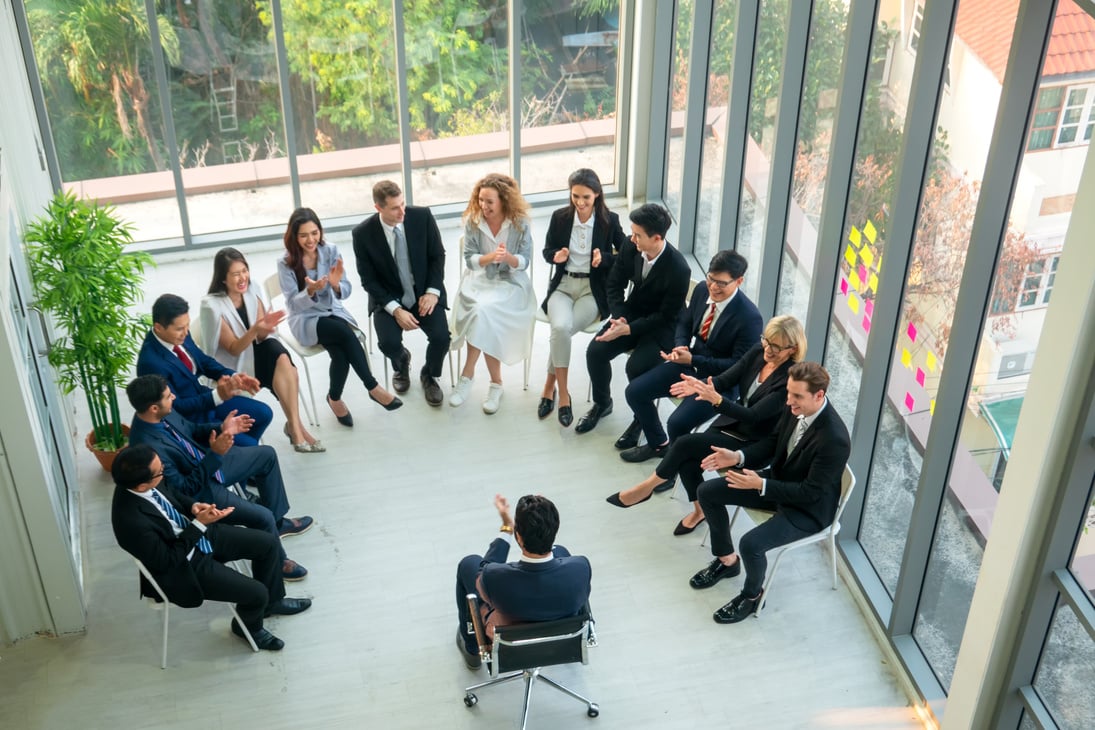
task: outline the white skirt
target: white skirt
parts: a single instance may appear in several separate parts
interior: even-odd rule
[[[453,310],[453,347],[460,347],[465,342],[508,365],[518,364],[530,355],[532,330],[537,305],[532,285],[525,271],[510,271],[509,277],[489,279],[482,269],[468,272],[460,283]]]

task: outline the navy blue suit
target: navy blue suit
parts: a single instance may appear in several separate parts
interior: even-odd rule
[[[219,430],[220,423],[193,423],[173,411],[163,419],[187,441],[196,453],[194,458],[162,423],[150,423],[134,415],[129,438],[131,444],[148,444],[159,455],[163,465],[163,481],[178,494],[194,501],[210,502],[220,508],[235,507],[234,512],[221,521],[265,531],[277,536],[279,526],[289,508],[276,451],[270,446],[247,446],[233,445],[223,457],[208,448],[210,431]],[[238,482],[245,485],[248,480],[253,480],[259,493],[259,504],[254,504],[230,491],[226,486]],[[220,482],[214,477],[218,469],[222,474]]]
[[[249,446],[257,445],[262,434],[272,421],[273,415],[269,406],[252,398],[241,396],[235,396],[218,404],[214,404],[213,391],[199,381],[198,376],[203,376],[215,381],[225,375],[233,375],[235,371],[224,366],[201,350],[188,333],[182,347],[193,362],[196,372],[191,372],[179,358],[160,343],[153,332],[149,330],[140,349],[137,362],[137,375],[157,374],[164,377],[176,398],[173,408],[187,418],[197,422],[222,421],[233,409],[254,419],[254,423],[248,433],[236,435],[236,443]]]
[[[456,597],[460,619],[460,631],[465,635],[465,643],[469,653],[478,653],[474,636],[466,632],[470,621],[466,598],[467,593],[475,593],[480,596],[484,622],[490,635],[494,626],[526,622],[550,621],[577,615],[587,609],[591,586],[591,566],[585,556],[572,556],[564,547],[557,545],[553,548],[554,559],[541,563],[530,563],[522,560],[506,563],[510,544],[505,539],[495,538],[484,556],[470,555],[462,559],[457,570]]]
[[[655,403],[656,399],[669,396],[671,385],[679,381],[683,373],[702,379],[719,374],[731,367],[758,342],[763,326],[762,318],[756,307],[740,288],[725,306],[705,340],[698,335],[710,310],[707,286],[697,285],[688,306],[678,314],[674,347],[689,347],[692,354],[692,365],[665,362],[632,380],[625,391],[627,401],[635,417],[642,426],[648,444],[658,446],[688,433],[715,415],[712,405],[693,396],[685,397],[668,420],[668,436],[662,426]],[[737,392],[730,392],[726,397],[735,398]]]

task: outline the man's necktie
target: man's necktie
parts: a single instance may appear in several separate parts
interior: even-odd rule
[[[707,340],[712,326],[716,310],[716,303],[713,302],[707,316],[703,322],[699,334],[700,338],[705,341]]]
[[[644,255],[641,273],[641,280],[645,281],[652,267],[652,263],[645,258]]]
[[[192,373],[194,372],[194,366],[193,362],[182,347],[178,345],[173,347],[173,351],[186,368]]]
[[[788,447],[787,454],[791,454],[807,430],[807,424],[803,416],[799,415],[798,418],[798,423],[788,443]]]
[[[153,489],[149,492],[156,502],[165,512],[173,523],[181,529],[186,529],[187,522],[183,517],[166,498],[164,498],[157,490]],[[197,544],[198,549],[203,553],[209,554],[213,552],[211,544],[207,538],[203,536],[199,540]]]
[[[162,421],[165,429],[179,442],[195,464],[200,463],[202,457],[200,456],[198,451],[188,438],[187,438],[166,421]],[[224,483],[223,472],[219,469],[213,475],[214,479],[219,483]]]
[[[402,228],[398,226],[393,228],[395,255],[398,272],[403,291],[401,303],[404,308],[410,310],[415,301],[414,292],[414,282],[412,274],[407,243]]]

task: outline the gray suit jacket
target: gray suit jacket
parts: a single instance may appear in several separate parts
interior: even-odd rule
[[[350,296],[352,288],[349,278],[345,272],[340,282],[340,295],[336,296],[332,288],[328,285],[313,297],[309,296],[305,287],[298,286],[294,272],[285,262],[284,258],[279,258],[278,263],[279,284],[286,299],[286,305],[290,330],[294,336],[302,345],[311,346],[318,344],[316,325],[319,318],[335,315],[357,327],[356,321],[341,302]],[[335,244],[325,243],[317,248],[317,269],[318,277],[325,276],[337,260],[341,257]]]

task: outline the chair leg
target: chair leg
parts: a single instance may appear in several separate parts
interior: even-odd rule
[[[169,609],[170,603],[165,600],[162,605],[163,607],[163,620],[162,643],[162,648],[161,669],[166,669],[167,663],[168,634],[169,618]]]
[[[453,353],[451,348],[448,353],[448,362],[450,374],[450,386],[455,389],[456,383],[456,369],[454,365],[453,357]]]
[[[590,699],[553,680],[549,677],[543,674],[538,674],[538,678],[542,680],[552,687],[568,695],[573,698],[589,705],[593,704]]]
[[[241,619],[234,605],[229,604],[230,609],[234,619],[240,627],[253,652],[257,653],[259,650],[249,630]]]
[[[832,570],[832,590],[836,591],[838,587],[837,582],[837,560],[835,542],[835,535],[830,535],[828,540],[829,544]]]
[[[762,597],[760,602],[754,615],[758,618],[766,605],[774,578],[780,563],[787,550],[783,549],[777,554],[776,558],[773,562],[762,587]]]
[[[310,417],[312,425],[317,427],[319,426],[318,417],[318,413],[310,371],[306,358],[302,357],[301,359],[305,371],[311,405],[312,408]],[[303,399],[303,394],[300,395]]]
[[[526,670],[524,673],[525,686],[521,725],[521,730],[525,730],[527,725],[527,720],[529,712],[531,699],[531,694],[534,682],[539,674],[539,669],[535,669],[530,672]]]
[[[518,671],[504,675],[467,687],[465,691],[467,692],[497,685],[521,678],[525,675],[523,671]]]

